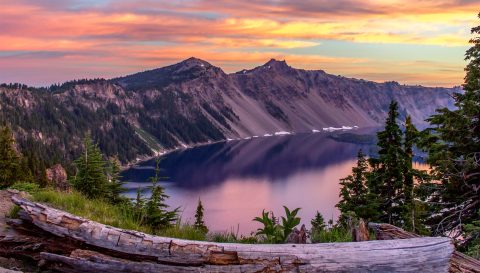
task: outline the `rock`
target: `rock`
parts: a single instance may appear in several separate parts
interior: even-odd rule
[[[49,182],[56,190],[65,191],[70,191],[71,187],[67,180],[67,175],[66,170],[59,164],[57,164],[46,170],[46,175]]]
[[[304,224],[301,228],[299,231],[297,228],[294,228],[294,229],[287,238],[286,243],[297,244],[306,244],[307,242],[307,231]]]

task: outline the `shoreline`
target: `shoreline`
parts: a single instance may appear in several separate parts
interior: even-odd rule
[[[139,164],[159,157],[162,157],[174,152],[184,150],[191,149],[208,145],[221,143],[226,142],[248,140],[259,138],[289,136],[306,133],[305,134],[331,133],[339,131],[345,132],[346,131],[356,131],[361,128],[357,126],[343,126],[339,128],[332,127],[324,128],[321,130],[313,129],[310,131],[301,132],[287,131],[282,131],[271,133],[266,133],[263,135],[255,135],[242,138],[236,138],[234,139],[228,138],[216,141],[212,141],[197,143],[191,145],[187,145],[183,144],[180,146],[174,148],[157,151],[153,151],[155,155],[147,156],[142,156],[133,162],[130,162],[126,164],[121,166],[121,171],[124,171],[133,167]]]

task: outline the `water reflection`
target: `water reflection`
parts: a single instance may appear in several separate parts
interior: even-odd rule
[[[282,204],[292,208],[301,207],[300,215],[303,223],[308,224],[318,209],[326,219],[337,218],[338,212],[334,205],[338,202],[339,187],[338,180],[349,174],[355,162],[355,155],[360,148],[368,152],[372,147],[346,143],[337,142],[328,138],[323,134],[302,134],[293,136],[281,136],[220,143],[172,153],[164,157],[161,163],[162,175],[170,178],[162,183],[170,197],[169,202],[171,206],[181,206],[183,211],[183,220],[192,220],[198,198],[202,198],[205,208],[205,220],[211,230],[227,230],[239,228],[240,233],[247,234],[259,226],[251,220],[264,209],[275,211],[278,215],[283,211]],[[146,186],[148,177],[153,176],[155,161],[151,160],[124,172],[123,177],[127,181],[128,195],[134,198],[136,188]]]

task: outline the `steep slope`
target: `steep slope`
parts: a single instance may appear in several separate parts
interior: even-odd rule
[[[47,156],[49,162],[69,161],[77,155],[84,135],[90,132],[106,155],[118,155],[122,162],[131,162],[159,151],[171,148],[226,139],[268,134],[280,131],[304,132],[331,126],[339,127],[343,125],[364,127],[380,125],[385,116],[390,100],[398,100],[402,116],[411,114],[415,123],[420,126],[425,125],[424,121],[436,108],[453,106],[450,94],[460,89],[434,88],[400,85],[394,82],[378,83],[330,75],[321,70],[311,71],[291,68],[285,61],[271,60],[261,67],[229,74],[203,60],[191,58],[177,64],[110,80],[85,80],[68,82],[62,85],[39,89],[18,85],[1,85],[0,90],[0,120],[12,125],[22,150],[33,148],[41,150],[41,154]]]

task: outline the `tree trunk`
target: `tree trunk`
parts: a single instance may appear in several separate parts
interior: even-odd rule
[[[27,213],[21,215],[24,221],[30,222],[41,229],[55,235],[59,243],[72,242],[69,249],[51,251],[47,249],[37,253],[42,266],[64,272],[86,271],[93,272],[247,272],[255,271],[268,272],[431,272],[447,272],[450,266],[450,261],[454,248],[450,238],[432,238],[428,237],[403,240],[354,242],[350,243],[300,244],[269,245],[265,244],[232,244],[192,241],[155,236],[134,231],[118,229],[72,215],[72,214],[15,196],[11,199]]]
[[[369,223],[369,227],[373,229],[375,233],[377,240],[383,240],[406,239],[417,238],[422,237],[418,235],[404,230],[395,226],[387,224],[383,224]],[[465,273],[469,272],[476,273],[480,272],[480,261],[454,250],[450,263],[451,263],[449,272],[460,272]]]

